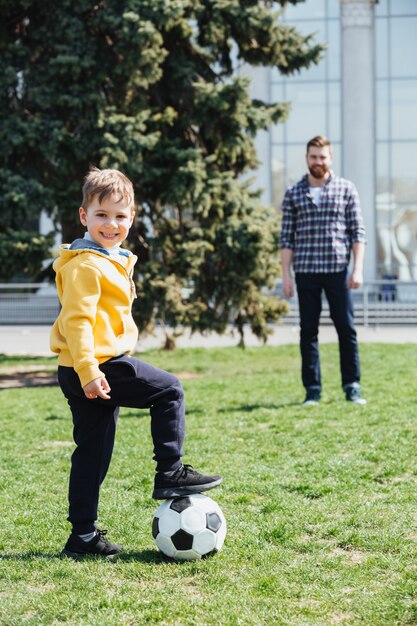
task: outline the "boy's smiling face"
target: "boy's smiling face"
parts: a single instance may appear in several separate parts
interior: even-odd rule
[[[81,223],[86,227],[91,238],[103,248],[108,249],[124,241],[127,237],[134,218],[134,211],[118,193],[103,199],[100,204],[98,196],[94,197],[88,208],[80,207],[79,212]]]

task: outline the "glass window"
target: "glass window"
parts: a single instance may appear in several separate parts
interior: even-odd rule
[[[328,17],[333,18],[339,18],[340,16],[340,0],[328,0]]]
[[[417,69],[416,65],[417,53],[417,15],[416,17],[400,18],[391,18],[390,23],[390,35],[391,41],[390,52],[391,74],[396,77],[408,77],[417,76]]]
[[[392,106],[391,110],[392,122],[392,139],[398,139],[417,140],[417,80],[393,80],[391,83],[391,98]]]
[[[287,98],[291,103],[292,107],[286,125],[287,141],[291,142],[295,142],[299,141],[304,143],[307,137],[309,138],[321,133],[325,134],[326,128],[326,90],[325,83],[304,83],[300,84],[287,84]]]
[[[278,124],[273,124],[271,127],[271,135],[272,141],[274,144],[279,143],[283,143],[284,141],[284,126],[283,122]]]
[[[398,274],[398,267],[393,252],[393,247],[394,235],[392,229],[392,225],[395,219],[395,215],[396,205],[394,196],[390,191],[390,163],[389,158],[390,146],[389,142],[377,143],[376,160],[376,222],[378,261],[378,269],[380,276]]]
[[[377,78],[386,78],[389,74],[389,57],[388,34],[388,19],[377,19],[375,22],[375,40],[376,44],[375,49],[375,60],[376,74]]]
[[[276,68],[271,68],[270,71],[270,76],[271,84],[274,85],[282,84],[285,79]]]
[[[341,38],[340,25],[339,21],[333,20],[328,21],[328,49],[326,53],[326,56],[328,68],[328,79],[340,79],[341,75]]]
[[[376,138],[379,140],[388,140],[390,132],[389,127],[389,81],[385,80],[380,80],[376,82],[376,96],[375,100],[376,112]]]
[[[342,155],[341,146],[340,142],[335,142],[329,137],[332,142],[333,156],[333,162],[331,168],[335,175],[342,175],[343,168],[342,165]]]
[[[328,84],[328,123],[326,132],[329,138],[333,142],[341,141],[341,95],[340,82],[333,82]]]
[[[392,16],[399,15],[417,15],[417,11],[416,0],[390,0],[390,12]]]
[[[295,184],[301,177],[307,173],[307,168],[305,159],[306,147],[307,142],[313,135],[307,135],[304,142],[297,145],[288,145],[286,152],[286,163],[287,167],[286,176],[286,185],[289,186]]]
[[[273,205],[278,207],[281,206],[285,190],[285,169],[284,146],[282,145],[273,145],[271,150],[272,156],[272,201]]]
[[[271,86],[271,101],[274,102],[280,102],[285,100],[284,89],[283,83],[277,83],[273,82]]]
[[[326,0],[306,0],[306,2],[301,5],[296,5],[292,6],[288,5],[285,9],[284,16],[286,20],[309,19],[316,19],[325,17],[326,13]]]
[[[389,156],[390,144],[387,142],[377,143],[376,154],[376,200],[377,210],[379,210],[379,206],[387,202],[387,198],[386,197],[390,189],[390,175]],[[384,210],[382,206],[382,210]]]
[[[308,68],[296,73],[291,76],[291,81],[303,81],[307,80],[311,81],[316,80],[324,80],[326,73],[326,67],[329,51],[327,48],[324,52],[320,61],[316,64],[312,64]],[[326,37],[325,26],[325,21],[306,21],[304,22],[297,22],[294,26],[296,29],[302,36],[313,35],[313,43],[319,43],[328,44]]]
[[[271,88],[271,100],[273,103],[278,102],[282,102],[286,101],[284,93],[284,84],[272,83]],[[273,143],[280,143],[284,141],[284,124],[282,123],[271,125],[271,135]]]
[[[398,203],[406,203],[417,208],[417,177],[416,173],[417,151],[417,142],[399,142],[397,143],[392,143],[392,190]]]
[[[333,146],[335,161],[335,172],[342,173],[341,150],[341,48],[340,0],[307,0],[296,6],[287,6],[284,14],[286,23],[295,28],[302,36],[313,35],[313,42],[327,44],[327,49],[318,65],[314,65],[292,76],[284,77],[273,71],[271,89],[272,101],[288,101],[292,107],[286,124],[271,127],[272,151],[272,192],[275,206],[280,206],[285,190],[288,186],[297,182],[308,171],[305,160],[306,142],[316,135],[321,133],[330,137]]]
[[[388,13],[388,0],[379,0],[377,4],[375,6],[375,15],[378,16],[382,15],[386,16]]]

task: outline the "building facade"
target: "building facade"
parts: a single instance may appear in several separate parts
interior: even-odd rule
[[[289,78],[281,76],[277,70],[255,70],[251,77],[253,93],[270,101],[290,101],[291,112],[287,121],[260,135],[257,140],[258,153],[262,163],[257,182],[264,190],[264,200],[279,208],[287,186],[297,181],[306,171],[305,146],[308,139],[320,133],[328,136],[334,147],[334,172],[354,181],[360,194],[367,231],[365,280],[370,281],[387,277],[395,277],[403,281],[417,281],[417,0],[307,0],[303,3],[286,7],[281,19],[305,35],[314,33],[314,39],[327,45],[326,53],[320,63]]]

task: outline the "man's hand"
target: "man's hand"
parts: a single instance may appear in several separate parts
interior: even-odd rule
[[[353,269],[351,274],[348,279],[348,288],[355,289],[361,287],[363,283],[363,263],[365,248],[365,244],[361,242],[354,242],[352,246],[353,256],[354,259],[353,264]]]
[[[282,248],[281,251],[282,275],[282,289],[283,293],[286,298],[290,298],[294,296],[294,285],[292,277],[291,269],[294,251],[290,248]]]
[[[290,298],[294,296],[294,286],[293,279],[289,276],[284,276],[282,282],[282,289],[283,293],[286,298]]]
[[[108,382],[104,376],[99,378],[95,379],[87,384],[83,388],[85,395],[88,399],[94,399],[98,397],[106,400],[110,399],[109,391],[111,390]]]
[[[363,282],[363,274],[361,271],[357,270],[354,269],[348,279],[348,287],[351,289],[356,289],[362,286]]]

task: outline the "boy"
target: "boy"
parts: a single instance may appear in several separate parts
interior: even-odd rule
[[[129,356],[137,342],[138,332],[131,314],[131,305],[136,293],[132,276],[136,257],[119,245],[126,239],[134,218],[134,194],[132,182],[117,170],[93,168],[87,175],[83,189],[83,202],[79,212],[81,222],[87,229],[84,238],[61,246],[59,257],[54,263],[58,293],[62,308],[51,332],[51,350],[58,354],[58,381],[72,411],[76,449],[72,455],[69,488],[69,520],[72,525],[72,532],[61,554],[76,559],[92,553],[109,559],[123,550],[122,546],[110,542],[96,526],[100,486],[107,472],[112,454],[119,406],[150,409],[151,427],[156,465],[153,499],[165,499],[208,490],[221,484],[221,476],[204,476],[181,462],[185,429],[184,396],[181,384],[175,376]]]

